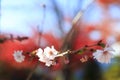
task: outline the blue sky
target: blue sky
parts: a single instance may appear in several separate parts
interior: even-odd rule
[[[47,16],[44,18],[44,25],[42,25],[43,29],[43,31],[47,31],[46,32],[54,29],[54,31],[58,32],[59,33],[57,30],[57,26],[56,28],[53,28],[58,25],[58,23],[56,19],[55,15],[51,8],[53,7],[49,0],[2,0],[1,3],[2,6],[1,7],[2,16],[1,17],[1,31],[7,33],[15,33],[19,34],[28,35],[31,33],[31,26],[41,26],[41,21],[42,23],[44,12],[44,8],[43,10],[42,4],[46,4],[47,8],[46,9],[45,15]],[[80,1],[76,0],[56,0],[58,4],[61,8],[65,15],[70,15],[68,16],[74,17],[76,12],[75,11],[83,9],[93,0],[81,0],[81,3],[78,3]],[[99,19],[100,21],[102,17],[101,13],[102,14],[101,8],[96,4],[93,4],[86,12],[84,18],[85,21],[93,23],[95,22],[99,22]],[[120,9],[117,7],[113,5],[112,5],[109,11],[110,11],[111,16],[115,17],[116,18],[120,17]],[[69,26],[66,29],[66,30],[70,28],[71,25],[69,24],[67,24],[63,26]],[[79,5],[81,6],[76,5],[77,2]]]

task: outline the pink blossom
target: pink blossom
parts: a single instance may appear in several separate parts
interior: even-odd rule
[[[95,50],[97,51],[93,53],[94,58],[97,59],[98,62],[105,63],[110,63],[111,61],[111,57],[112,59],[114,55],[113,54],[114,49],[111,47],[107,45],[103,50]]]

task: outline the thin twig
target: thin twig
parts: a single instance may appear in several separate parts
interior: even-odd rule
[[[43,5],[43,10],[44,8],[43,14],[43,18],[41,24],[41,28],[42,28],[40,32],[41,32],[39,35],[38,45],[39,44],[41,43],[41,38],[43,30],[43,27],[46,15],[45,16],[46,7],[47,6]],[[28,76],[26,80],[30,80],[30,79],[35,71],[40,62],[38,62],[31,71]],[[39,26],[37,26],[38,32],[39,34]]]
[[[57,57],[58,57],[68,54],[76,54],[80,52],[80,51],[91,47],[98,46],[100,45],[97,44],[91,44],[93,45],[88,45],[76,50],[72,51],[68,50],[57,55]]]
[[[59,26],[58,27],[62,35],[64,34],[64,31],[62,25],[63,21],[63,17],[64,17],[63,13],[60,12],[62,12],[58,5],[57,4],[56,0],[51,0],[51,1],[53,5],[54,10],[57,18],[58,18],[58,22]]]
[[[44,25],[46,16],[45,12],[46,14],[46,5],[44,3],[43,8],[43,16],[40,27],[41,29],[39,32],[39,26],[37,26],[39,38],[38,43],[39,45],[41,42],[41,40],[43,32]]]

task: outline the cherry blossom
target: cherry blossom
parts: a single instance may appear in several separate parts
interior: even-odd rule
[[[14,51],[14,54],[13,55],[16,62],[20,63],[24,61],[25,57],[26,56],[22,55],[22,51],[23,53],[22,49],[21,51],[17,50],[19,51]]]
[[[46,66],[50,66],[56,64],[55,60],[54,62],[55,57],[57,57],[58,51],[54,49],[54,47],[53,45],[50,49],[50,47],[46,47],[44,50],[44,52],[40,47],[38,50],[36,54],[39,58],[39,61],[44,62]]]
[[[56,51],[53,45],[50,49],[50,47],[46,47],[44,50],[44,52],[45,56],[51,60],[52,60],[57,56],[58,52],[57,49]]]
[[[111,46],[107,45],[103,50],[95,50],[97,51],[93,53],[94,58],[97,59],[98,62],[103,63],[110,63],[111,61],[111,57],[112,59],[114,55],[113,54],[114,50]]]

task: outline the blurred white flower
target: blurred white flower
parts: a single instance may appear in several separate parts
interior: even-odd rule
[[[120,42],[117,42],[112,45],[112,46],[115,50],[116,52],[113,54],[116,56],[120,56]]]
[[[42,49],[40,47],[37,51],[36,55],[39,57],[39,61],[44,62],[46,62],[46,56],[44,54]]]
[[[36,54],[39,58],[39,61],[44,62],[46,66],[50,66],[55,64],[55,60],[54,62],[55,57],[57,57],[58,51],[54,49],[53,45],[50,49],[50,47],[47,47],[44,49],[44,53],[43,50],[40,48],[39,48]]]
[[[21,51],[17,50],[19,51],[14,51],[14,54],[13,54],[15,61],[20,63],[24,61],[25,57],[26,56],[22,55],[22,52],[24,51]]]
[[[110,63],[111,59],[112,57],[113,59],[113,55],[114,56],[112,52],[114,52],[114,49],[108,45],[102,50],[95,50],[97,51],[93,53],[94,58],[97,59],[98,62],[105,63]]]

